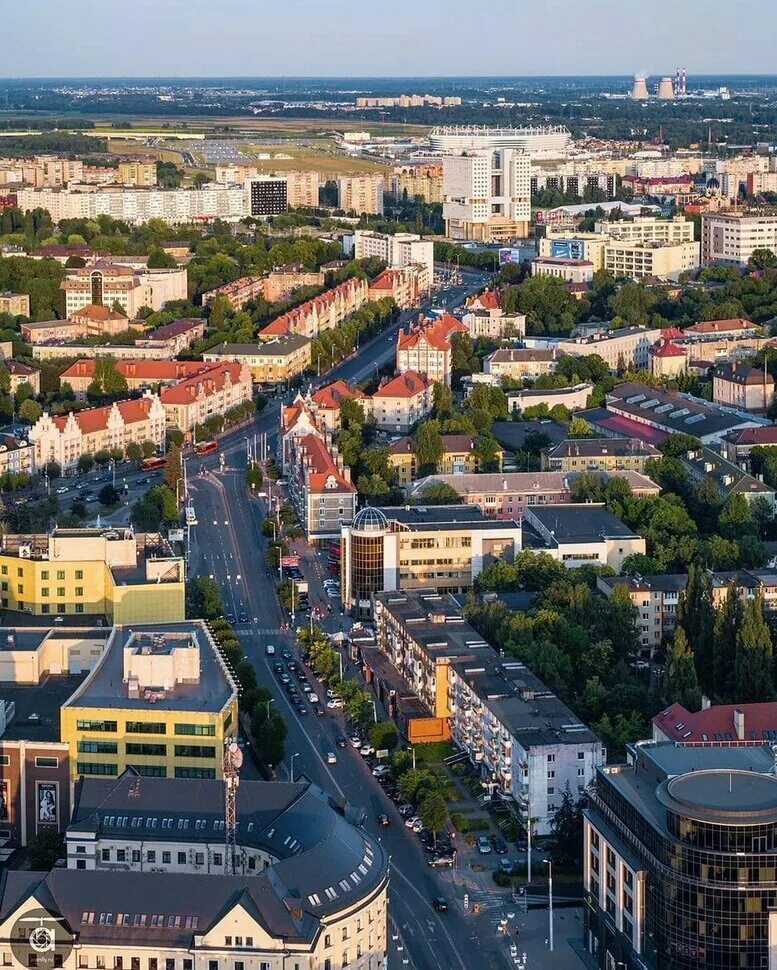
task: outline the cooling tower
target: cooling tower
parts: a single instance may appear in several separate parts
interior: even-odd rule
[[[631,98],[641,100],[649,98],[646,79],[644,75],[635,75]]]
[[[658,94],[658,98],[662,100],[670,100],[674,98],[675,94],[671,77],[662,77],[659,85]]]

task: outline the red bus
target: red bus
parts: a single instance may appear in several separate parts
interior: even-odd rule
[[[218,442],[214,439],[212,439],[199,443],[194,446],[195,453],[200,456],[212,453],[218,450]]]
[[[167,457],[154,457],[152,458],[144,459],[141,463],[141,470],[146,471],[151,471],[163,468],[167,463]]]

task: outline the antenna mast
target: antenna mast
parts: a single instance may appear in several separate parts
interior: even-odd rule
[[[233,737],[229,736],[224,741],[223,772],[225,791],[225,870],[227,874],[234,874],[236,870],[236,794],[239,783],[239,771],[243,761],[243,754]]]

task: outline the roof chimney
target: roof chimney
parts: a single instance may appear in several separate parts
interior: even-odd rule
[[[744,714],[741,709],[735,709],[733,714],[734,720],[734,726],[736,734],[738,740],[742,741],[745,740],[745,723]]]

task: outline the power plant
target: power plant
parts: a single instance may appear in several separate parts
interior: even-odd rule
[[[634,78],[634,82],[632,92],[632,98],[636,100],[644,100],[649,98],[646,75],[637,74]]]
[[[671,100],[675,98],[675,93],[671,77],[667,76],[661,78],[658,89],[658,96],[659,100]]]

